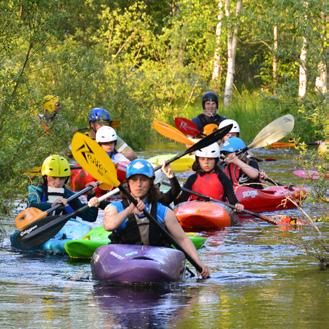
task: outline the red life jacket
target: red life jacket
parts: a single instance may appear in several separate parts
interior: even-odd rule
[[[227,164],[224,169],[224,173],[225,173],[232,183],[233,187],[234,187],[237,185],[239,185],[239,179],[241,171],[240,167],[239,167],[234,164]]]
[[[192,190],[199,193],[218,200],[222,200],[223,202],[224,194],[224,188],[219,178],[217,173],[207,173],[203,175],[202,176],[198,174],[196,179],[192,186]],[[194,195],[190,195],[189,200],[193,200],[198,199],[198,197]]]

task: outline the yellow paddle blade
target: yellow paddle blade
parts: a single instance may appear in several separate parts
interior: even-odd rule
[[[265,147],[273,143],[278,141],[287,135],[293,130],[294,126],[294,118],[291,114],[287,114],[275,120],[270,123],[259,132],[252,142],[248,147],[251,148]]]
[[[72,153],[76,161],[92,176],[96,179],[112,186],[118,186],[121,184],[117,178],[116,168],[110,158],[97,142],[96,142],[87,136],[78,132],[74,134],[71,145],[72,149]]]
[[[45,211],[41,211],[39,208],[29,207],[31,208],[27,208],[19,213],[16,217],[15,220],[16,227],[21,231],[22,230],[29,225],[37,220],[38,220],[47,216],[49,214]]]
[[[39,166],[35,166],[37,167],[34,167],[24,172],[24,176],[25,175],[30,177],[41,176],[41,167]]]
[[[170,125],[157,120],[153,120],[152,127],[160,134],[165,137],[185,145],[192,145],[195,143],[194,142],[190,140],[180,131],[174,127]]]

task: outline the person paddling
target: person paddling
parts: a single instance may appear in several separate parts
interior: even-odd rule
[[[115,165],[119,162],[129,162],[129,160],[121,153],[116,150],[117,140],[118,142],[118,137],[115,130],[112,127],[108,126],[102,126],[97,130],[96,135],[96,140],[97,142],[104,150],[109,156]]]
[[[221,158],[224,158],[223,162],[224,171],[227,176],[230,180],[233,186],[242,185],[248,185],[252,187],[260,189],[264,187],[260,181],[267,178],[266,172],[260,170],[257,160],[251,156],[247,152],[243,152],[240,156],[236,154],[247,147],[241,138],[235,137],[229,137],[223,144],[220,150]]]
[[[62,156],[54,154],[45,159],[42,165],[41,171],[43,179],[43,183],[37,186],[33,185],[28,186],[28,207],[34,207],[44,211],[52,207],[57,204],[62,204],[63,206],[54,214],[59,215],[63,213],[71,213],[75,210],[80,208],[85,205],[77,198],[67,203],[67,199],[74,194],[72,191],[65,186],[71,174],[69,162]],[[90,222],[96,221],[98,209],[94,207],[90,207],[78,215],[84,220]]]
[[[213,124],[219,125],[221,121],[222,121],[226,118],[217,114],[218,108],[218,98],[217,94],[211,91],[208,91],[203,94],[202,99],[202,103],[203,113],[200,114],[192,119],[192,121],[196,124],[198,129],[199,129],[200,133],[204,132],[204,128],[206,125]]]
[[[141,159],[136,159],[127,166],[126,176],[128,188],[133,197],[138,200],[137,207],[124,197],[121,201],[116,201],[112,203],[105,209],[104,222],[105,229],[109,231],[113,231],[110,238],[113,243],[132,244],[139,244],[157,246],[170,246],[170,242],[166,238],[158,226],[148,220],[143,213],[143,209],[149,210],[159,223],[166,227],[169,232],[190,257],[202,268],[200,275],[204,278],[209,277],[209,269],[201,261],[193,244],[187,236],[179,224],[172,210],[159,203],[159,195],[154,185],[154,170],[151,164],[147,160]]]
[[[107,109],[95,107],[90,110],[88,114],[88,121],[90,130],[88,134],[91,138],[95,139],[98,129],[104,126],[112,126],[112,121],[110,115]],[[117,136],[117,141],[116,145],[118,152],[122,153],[124,156],[130,160],[137,158],[135,152],[124,141],[124,140]]]
[[[43,98],[42,109],[42,113],[38,113],[38,117],[40,121],[41,126],[46,133],[48,133],[50,128],[49,126],[55,119],[58,113],[61,111],[62,107],[58,96],[52,95],[47,95]]]
[[[184,184],[185,188],[199,193],[218,200],[223,201],[228,200],[230,204],[234,205],[238,211],[242,211],[245,207],[239,203],[235,195],[232,184],[224,173],[217,165],[219,160],[220,152],[219,146],[216,142],[210,145],[195,152],[195,161],[191,168],[196,172],[190,176]],[[184,201],[198,199],[198,197],[187,192],[183,191],[177,199],[175,203],[177,204]]]
[[[239,137],[240,135],[240,127],[237,121],[230,119],[224,119],[226,120],[221,121],[218,127],[218,129],[220,129],[229,125],[232,124],[232,128],[230,130],[222,139],[223,143],[231,137]]]

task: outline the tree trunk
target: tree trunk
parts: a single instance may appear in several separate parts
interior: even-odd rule
[[[230,102],[232,98],[235,69],[235,60],[237,43],[238,31],[238,23],[235,23],[233,29],[233,30],[228,31],[227,52],[228,50],[227,68],[227,72],[225,85],[224,98],[224,106],[227,106]],[[225,0],[225,14],[229,21],[230,15],[230,0]],[[236,6],[236,18],[238,17],[241,9],[242,4],[242,0],[238,0]]]
[[[306,94],[307,76],[306,61],[307,63],[307,40],[304,36],[300,55],[299,75],[299,87],[298,94],[300,98],[304,98]]]
[[[212,78],[213,81],[217,81],[217,85],[219,86],[220,82],[220,76],[222,71],[221,62],[221,36],[222,28],[223,12],[222,7],[223,9],[223,2],[222,0],[218,0],[218,22],[216,28],[216,46],[214,56],[214,60]]]
[[[276,86],[278,81],[278,73],[277,75],[278,67],[278,60],[277,56],[278,50],[278,27],[276,24],[273,28],[273,50],[272,69],[272,75],[274,86]]]
[[[315,85],[316,91],[321,92],[319,93],[325,94],[328,92],[327,85],[327,66],[325,62],[321,61],[318,65],[318,75],[316,78]]]

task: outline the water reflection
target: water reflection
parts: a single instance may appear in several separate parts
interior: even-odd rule
[[[94,296],[97,303],[102,310],[106,312],[106,328],[115,328],[116,326],[124,328],[168,328],[170,323],[183,316],[180,313],[189,302],[190,297],[185,294],[180,286],[153,286],[148,287],[144,286],[115,286],[100,284],[94,285]],[[176,291],[180,291],[179,295]]]

